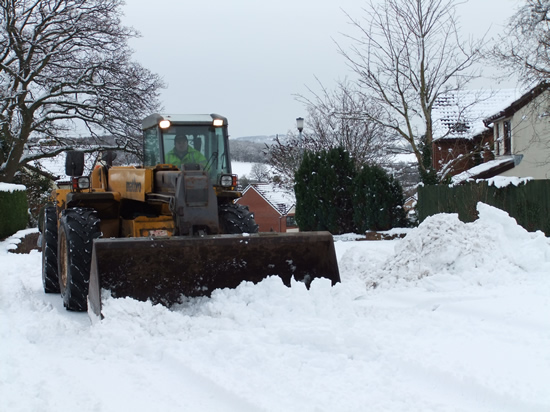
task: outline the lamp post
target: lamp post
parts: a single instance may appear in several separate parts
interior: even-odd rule
[[[299,145],[300,153],[302,153],[302,133],[304,125],[304,120],[302,117],[298,117],[296,120],[297,130],[298,128],[299,134]]]

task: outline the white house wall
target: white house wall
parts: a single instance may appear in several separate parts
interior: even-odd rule
[[[499,175],[504,176],[531,177],[535,179],[550,179],[550,117],[547,113],[548,109],[550,92],[545,92],[527,105],[514,114],[511,120],[512,132],[512,155],[523,155],[521,162],[512,169]],[[499,123],[502,131],[502,122],[497,122]]]

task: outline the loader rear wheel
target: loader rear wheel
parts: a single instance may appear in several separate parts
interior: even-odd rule
[[[60,293],[58,274],[57,249],[58,235],[56,209],[55,207],[47,207],[43,210],[42,245],[42,280],[45,293]]]
[[[224,233],[227,234],[258,233],[258,226],[255,221],[253,214],[249,211],[248,206],[244,206],[239,204],[223,204],[219,206],[219,217],[220,225]]]
[[[76,208],[64,210],[61,216],[58,237],[58,265],[59,283],[64,305],[68,311],[87,311],[87,299],[93,239],[100,237],[99,219],[95,210],[89,209]]]

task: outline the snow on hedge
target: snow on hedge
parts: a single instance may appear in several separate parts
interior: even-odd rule
[[[11,193],[15,191],[25,191],[26,189],[25,185],[4,183],[0,182],[0,192],[9,192]]]

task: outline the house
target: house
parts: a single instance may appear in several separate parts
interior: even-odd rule
[[[493,159],[493,135],[491,130],[486,127],[484,119],[496,112],[504,105],[512,103],[519,95],[517,89],[504,89],[500,90],[467,90],[450,92],[439,97],[436,101],[432,110],[433,126],[433,154],[432,159],[434,169],[443,176],[455,175],[465,171],[479,164]]]
[[[550,179],[550,146],[549,99],[550,95],[549,84],[542,83],[522,95],[509,89],[496,92],[487,98],[482,98],[460,113],[463,117],[447,116],[447,125],[441,120],[446,118],[439,113],[439,132],[445,132],[442,137],[434,141],[434,167],[442,172],[443,167],[448,167],[454,183],[459,183],[467,179],[483,179],[500,176],[540,179]],[[472,156],[470,151],[478,149],[479,156]],[[450,122],[457,119],[461,119],[454,124]]]
[[[492,175],[519,177],[530,177],[534,179],[550,179],[550,99],[550,84],[542,83],[526,93],[509,105],[491,115],[484,120],[485,125],[492,129],[494,144],[495,159],[508,164],[507,169],[498,171]]]
[[[272,231],[277,232],[298,231],[294,216],[295,216],[295,205],[296,203],[294,193],[284,190],[273,184],[251,184],[244,189],[243,196],[237,200],[237,203],[248,206],[250,211],[254,214],[255,221],[259,226],[259,232],[268,232]]]

